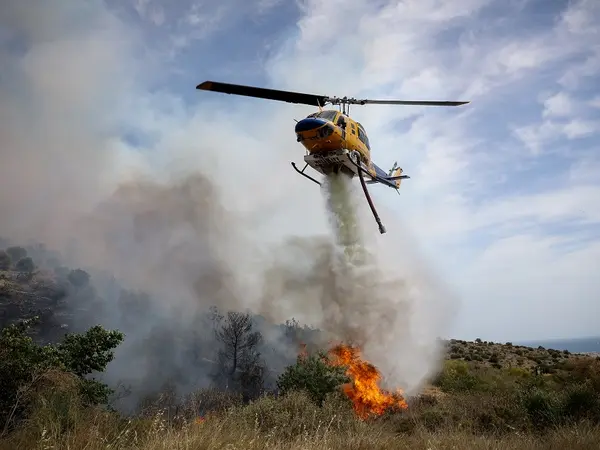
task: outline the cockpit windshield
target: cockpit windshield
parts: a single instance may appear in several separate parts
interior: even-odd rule
[[[334,121],[338,113],[337,111],[333,110],[324,110],[326,111],[321,111],[317,113],[312,114],[307,117],[311,118],[319,118],[330,121]]]

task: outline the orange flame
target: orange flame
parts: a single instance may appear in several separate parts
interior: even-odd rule
[[[383,414],[387,409],[396,408],[406,409],[408,406],[400,389],[395,393],[391,393],[381,390],[378,383],[381,378],[381,374],[375,366],[361,359],[359,349],[355,347],[340,344],[334,347],[330,350],[330,354],[335,357],[334,364],[349,366],[346,374],[351,380],[351,382],[343,386],[343,390],[347,396],[353,403],[353,409],[360,418],[365,419],[372,415],[378,416]]]
[[[299,356],[298,354],[299,359],[303,360],[307,358],[308,356],[307,347],[305,343],[300,343]]]

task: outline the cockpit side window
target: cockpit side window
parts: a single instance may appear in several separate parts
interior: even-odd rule
[[[365,144],[368,149],[370,149],[370,144],[368,138],[364,129],[362,125],[361,124],[357,122],[358,130],[358,136],[361,141]]]

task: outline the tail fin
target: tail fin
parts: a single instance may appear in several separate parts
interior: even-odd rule
[[[390,178],[394,178],[402,176],[403,171],[402,167],[398,167],[398,165],[396,161],[390,170],[388,174]],[[402,178],[398,178],[392,181],[395,183],[397,189],[400,188]]]

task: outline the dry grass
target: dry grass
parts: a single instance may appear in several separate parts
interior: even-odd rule
[[[195,449],[349,449],[516,449],[528,450],[541,449],[597,449],[600,441],[600,427],[581,424],[551,430],[543,435],[512,433],[477,435],[467,429],[461,431],[460,426],[443,427],[437,431],[430,430],[426,421],[418,418],[418,410],[423,406],[416,406],[411,419],[415,425],[408,430],[399,430],[399,417],[393,416],[366,422],[358,420],[351,410],[346,399],[339,396],[331,396],[320,409],[302,393],[294,393],[279,399],[265,397],[248,406],[236,405],[210,416],[200,423],[189,417],[185,420],[168,419],[162,412],[155,412],[153,416],[123,419],[115,413],[99,410],[81,409],[76,401],[50,399],[41,403],[23,428],[0,443],[0,450],[19,449],[147,449],[151,450],[168,449],[182,450]]]
[[[535,377],[527,372],[509,368],[495,369],[489,366],[471,365],[464,361],[447,361],[438,387],[428,389],[426,394],[409,401],[409,408],[367,421],[358,420],[348,400],[341,392],[329,396],[323,406],[319,408],[305,393],[295,392],[283,397],[266,396],[248,405],[242,405],[241,397],[212,389],[197,392],[180,402],[169,390],[148,402],[137,416],[128,419],[104,409],[83,407],[72,375],[52,373],[32,393],[32,408],[18,429],[0,441],[0,450],[19,449],[133,449],[328,449],[515,449],[598,449],[600,440],[600,419],[597,392],[600,369],[600,360],[573,361],[566,379],[563,374]],[[530,391],[520,386],[522,382],[541,382],[556,387]],[[207,414],[203,421],[197,422],[197,414]]]

